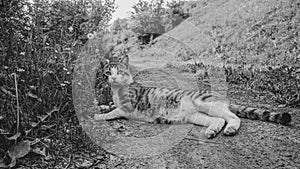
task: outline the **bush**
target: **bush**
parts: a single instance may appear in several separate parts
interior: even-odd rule
[[[115,6],[113,1],[107,0],[103,2],[96,0],[92,0],[87,3],[83,0],[46,1],[34,0],[34,3],[30,3],[25,0],[15,1],[8,0],[0,4],[1,25],[0,40],[0,52],[1,56],[0,69],[0,111],[5,113],[0,113],[0,147],[6,150],[14,143],[14,140],[20,141],[26,138],[41,138],[51,136],[61,138],[68,138],[68,127],[79,124],[75,117],[74,108],[72,101],[72,77],[75,61],[84,48],[94,49],[88,53],[91,54],[100,53],[105,51],[105,47],[101,42],[95,43],[88,42],[89,39],[98,38],[102,37]],[[76,134],[71,137],[81,137]],[[12,139],[7,139],[11,136],[16,136]]]

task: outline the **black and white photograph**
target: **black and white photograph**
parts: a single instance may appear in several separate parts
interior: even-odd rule
[[[300,169],[300,0],[0,0],[0,168],[7,169]]]

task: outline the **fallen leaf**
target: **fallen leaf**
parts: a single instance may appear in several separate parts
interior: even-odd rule
[[[24,141],[21,141],[14,145],[10,147],[8,151],[7,151],[9,156],[11,157],[11,161],[9,165],[7,166],[11,167],[14,167],[16,164],[16,160],[19,158],[23,157],[29,153],[30,149],[30,141],[26,140],[22,140]]]
[[[29,153],[30,149],[30,143],[32,143],[28,140],[24,140],[22,141],[21,141],[9,148],[9,150],[7,151],[9,155],[13,160],[13,158],[17,159],[23,157]]]

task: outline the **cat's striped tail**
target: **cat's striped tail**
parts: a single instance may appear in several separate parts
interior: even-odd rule
[[[244,118],[255,120],[259,120],[263,121],[272,122],[284,125],[289,125],[292,119],[290,114],[285,112],[285,113],[270,112],[270,111],[262,109],[248,107],[246,106],[237,105],[233,104],[230,104],[229,109],[239,117]]]

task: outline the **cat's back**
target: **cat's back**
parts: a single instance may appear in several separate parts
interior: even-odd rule
[[[140,120],[144,118],[145,121],[148,121],[162,123],[171,123],[175,121],[179,121],[182,119],[176,119],[182,116],[180,110],[181,107],[182,109],[183,103],[192,107],[192,100],[199,97],[204,96],[209,91],[202,91],[202,92],[195,90],[185,90],[177,88],[157,87],[150,87],[144,86],[138,83],[130,84],[129,91],[129,97],[134,108],[133,116]]]

